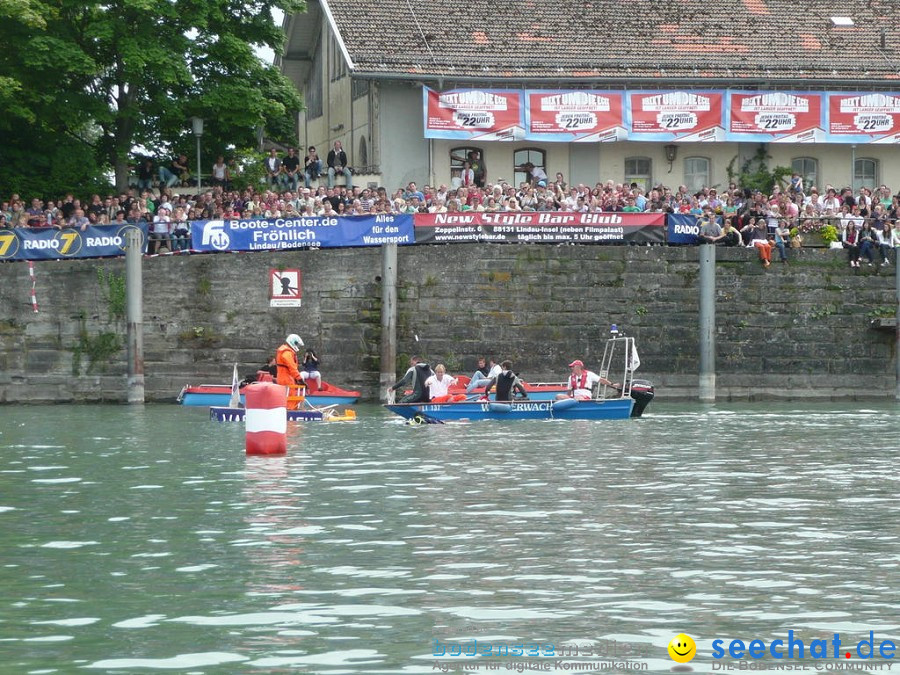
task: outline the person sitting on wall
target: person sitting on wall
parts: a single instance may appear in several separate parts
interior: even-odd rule
[[[731,218],[726,218],[722,229],[723,237],[716,243],[728,247],[735,247],[740,245],[742,240],[740,232],[733,226]]]
[[[699,234],[699,240],[701,244],[715,244],[724,238],[724,233],[719,225],[715,216],[707,209],[701,217],[697,221],[700,227]]]
[[[277,156],[277,152],[275,148],[270,148],[269,155],[263,162],[267,185],[271,188],[275,189],[282,188],[284,183],[284,174],[282,171],[282,160]]]
[[[760,218],[756,220],[752,236],[751,245],[756,248],[760,260],[765,268],[770,267],[771,251],[774,246],[774,239],[770,242],[768,235],[768,228],[765,218]]]
[[[147,190],[151,189],[155,173],[152,159],[146,158],[141,161],[137,168],[137,190]]]
[[[327,178],[328,187],[333,187],[336,174],[344,174],[347,188],[352,190],[352,172],[347,163],[347,157],[346,153],[343,149],[341,141],[335,141],[333,145],[333,149],[329,151],[326,159],[328,179]]]
[[[305,187],[311,187],[311,182],[318,179],[322,171],[322,164],[321,159],[318,155],[315,146],[308,146],[308,153],[304,158],[304,175]]]
[[[180,154],[171,160],[168,167],[164,166],[159,166],[160,189],[173,187],[180,182],[185,183],[190,177],[190,172],[187,165],[188,164],[187,155]]]
[[[495,394],[496,401],[501,402],[509,402],[513,400],[514,394],[518,394],[516,400],[528,400],[528,395],[525,389],[524,384],[512,370],[512,362],[509,360],[504,360],[500,365],[501,372],[495,377],[493,377],[485,387],[484,394],[484,400],[488,398],[492,387],[496,387]]]
[[[231,183],[230,169],[224,160],[224,156],[219,155],[211,170],[211,184],[215,187],[222,187],[225,191],[230,191]]]
[[[433,373],[429,365],[417,356],[411,356],[409,363],[409,367],[403,377],[388,390],[394,392],[404,389],[407,387],[412,387],[411,393],[400,399],[399,403],[427,403],[429,400],[428,388],[424,385],[426,381]]]
[[[787,264],[787,257],[786,248],[789,244],[790,240],[790,232],[788,224],[786,220],[781,220],[777,226],[774,235],[774,245],[779,252],[779,259],[783,264]]]
[[[297,191],[299,187],[300,174],[299,170],[300,160],[294,148],[288,148],[288,154],[281,160],[282,173],[281,175],[283,187],[293,191]]]

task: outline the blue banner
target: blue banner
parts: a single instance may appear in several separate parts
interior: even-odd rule
[[[667,224],[667,244],[699,244],[699,226],[697,223],[697,216],[690,214],[668,214],[666,218]]]
[[[146,223],[137,224],[90,226],[83,230],[79,228],[17,228],[10,230],[0,230],[0,261],[13,260],[42,260],[72,258],[86,258],[123,256],[126,248],[126,230],[135,229],[141,233],[141,251],[146,252],[148,228]]]
[[[197,221],[191,223],[192,251],[242,251],[310,248],[377,246],[388,243],[415,244],[412,215],[381,214],[366,216],[326,217],[298,217],[271,219],[240,219]]]

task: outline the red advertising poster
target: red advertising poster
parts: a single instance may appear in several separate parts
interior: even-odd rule
[[[671,91],[667,92],[633,92],[629,94],[629,101],[631,117],[631,128],[629,136],[630,140],[667,140],[710,141],[723,140],[724,129],[722,125],[723,99],[723,92],[693,91]]]
[[[625,140],[625,129],[623,107],[623,94],[619,92],[591,91],[546,91],[528,93],[528,137],[535,140],[586,141]]]
[[[754,134],[754,139],[787,142],[808,142],[824,140],[824,130],[821,123],[822,113],[822,95],[817,93],[763,92],[731,92],[730,97],[729,122],[729,133],[734,135],[747,134]]]
[[[828,95],[828,109],[829,113],[828,132],[835,135],[858,135],[867,136],[872,139],[889,135],[896,138],[900,129],[900,97],[892,94],[882,93],[856,94],[832,93]]]
[[[425,126],[426,137],[439,138],[481,138],[499,140],[521,138],[524,130],[522,121],[523,111],[521,92],[516,92],[489,90],[459,90],[439,92],[425,88],[427,102]]]

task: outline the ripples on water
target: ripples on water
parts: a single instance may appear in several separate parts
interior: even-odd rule
[[[607,423],[520,422],[405,426],[374,407],[361,407],[359,423],[302,424],[292,428],[287,458],[245,458],[241,427],[206,421],[203,411],[172,406],[0,408],[2,568],[0,579],[0,639],[5,673],[71,672],[85,667],[112,672],[170,669],[188,672],[432,672],[434,640],[596,645],[611,639],[648,646],[650,670],[670,671],[664,645],[679,631],[695,636],[700,650],[694,669],[707,672],[712,638],[773,639],[791,630],[807,641],[839,632],[854,644],[873,629],[880,638],[900,638],[900,535],[896,462],[900,425],[894,405],[848,404],[819,407],[775,403],[764,406],[653,405],[643,420]]]

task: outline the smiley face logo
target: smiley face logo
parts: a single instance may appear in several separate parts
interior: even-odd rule
[[[668,652],[673,661],[681,663],[686,663],[692,660],[696,654],[696,643],[691,637],[685,634],[681,633],[672,638],[668,645]]]

